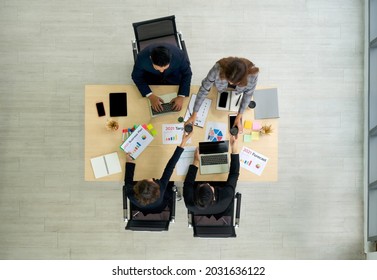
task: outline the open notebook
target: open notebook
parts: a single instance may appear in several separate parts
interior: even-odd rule
[[[118,173],[122,172],[121,168],[120,163],[117,152],[113,153],[104,155],[97,157],[91,159],[91,164],[93,169],[94,175],[96,179],[99,178]]]

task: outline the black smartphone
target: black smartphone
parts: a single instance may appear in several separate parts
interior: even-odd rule
[[[232,114],[230,115],[229,116],[229,128],[230,130],[233,126],[237,115],[236,114]]]
[[[100,103],[96,103],[97,111],[99,117],[105,116],[105,111],[103,102],[98,102]]]
[[[229,118],[229,131],[231,135],[237,135],[239,130],[239,128],[237,126],[233,128],[233,126],[235,122],[235,120],[237,116],[237,114],[231,114],[227,117]],[[242,122],[242,117],[241,119],[241,124]]]
[[[227,103],[228,96],[228,92],[224,92],[226,91],[222,92],[221,92],[218,106],[222,108],[225,108]]]

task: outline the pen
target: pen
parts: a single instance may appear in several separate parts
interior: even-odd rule
[[[122,141],[126,141],[125,140],[126,129],[123,129],[122,132]]]
[[[240,94],[238,99],[235,105],[236,107],[238,105],[241,97],[241,94]]]

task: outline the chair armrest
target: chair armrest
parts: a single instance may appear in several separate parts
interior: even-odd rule
[[[181,45],[182,50],[185,54],[188,62],[190,63],[190,62],[187,50],[184,39],[183,38],[182,34],[179,30],[179,32],[177,32],[179,40],[179,41]]]
[[[138,52],[137,47],[136,41],[134,40],[130,41],[132,42],[132,48],[134,60],[135,63],[136,61]]]
[[[188,218],[188,228],[192,228],[192,215],[189,211],[187,212]]]
[[[173,186],[172,190],[173,190],[172,202],[171,217],[170,222],[173,223],[175,222],[175,218],[176,204],[177,189],[176,186]]]
[[[235,196],[236,200],[236,211],[235,226],[238,227],[239,227],[240,221],[241,202],[241,193],[237,192]]]
[[[124,185],[122,189],[122,193],[123,207],[123,217],[125,222],[129,221],[128,220],[127,201],[126,189],[126,186]]]

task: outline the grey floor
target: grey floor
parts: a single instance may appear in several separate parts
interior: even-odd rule
[[[142,1],[120,0],[0,0],[0,259],[363,259],[363,105],[364,9],[362,0],[252,0],[228,1],[146,0]],[[183,32],[192,64],[194,84],[198,84],[216,60],[229,55],[247,57],[260,67],[259,86],[278,86],[280,101],[279,163],[279,180],[275,183],[241,183],[237,188],[243,195],[241,226],[236,239],[224,240],[193,239],[192,230],[187,228],[184,204],[179,201],[176,222],[166,234],[125,232],[122,220],[121,183],[84,182],[84,85],[89,84],[129,84],[133,61],[130,44],[133,34],[131,22],[176,14],[178,28]]]

